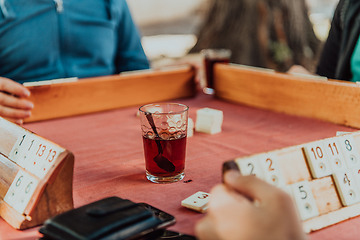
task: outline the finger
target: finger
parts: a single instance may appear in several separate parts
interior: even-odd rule
[[[27,110],[31,110],[34,106],[32,102],[28,100],[20,98],[4,93],[0,93],[0,105],[7,106],[7,107],[20,109]]]
[[[227,161],[223,163],[222,170],[222,179],[224,183],[224,176],[227,171],[232,170],[238,171],[240,173],[239,167],[238,167],[237,163],[233,160],[229,161]]]
[[[252,222],[256,217],[259,210],[253,203],[244,196],[240,194],[233,189],[228,187],[224,184],[219,184],[214,187],[210,193],[210,200],[208,204],[208,210],[207,215],[210,220],[212,224],[213,230],[221,239],[227,239],[222,237],[231,235],[233,239],[243,239],[245,238],[240,238],[238,233],[242,234],[244,226],[248,226],[249,221]]]
[[[252,207],[252,204],[248,198],[236,191],[235,192],[233,188],[230,188],[224,184],[219,184],[212,188],[212,189],[210,193],[210,200],[208,204],[209,208],[209,211],[215,210],[216,211],[223,208],[228,208],[228,206],[235,206],[241,208],[245,208]]]
[[[22,125],[23,123],[23,119],[19,119],[9,118],[4,118],[9,121],[10,121],[19,125]]]
[[[267,199],[281,191],[274,186],[260,179],[255,176],[241,176],[239,172],[232,170],[225,172],[224,179],[224,183],[235,190],[243,194],[249,198],[254,200],[258,200],[263,201]]]
[[[6,78],[0,77],[0,91],[8,92],[8,93],[16,95],[20,97],[29,97],[30,95],[30,91],[22,85],[16,82]]]
[[[18,119],[23,119],[31,116],[31,111],[27,110],[23,110],[19,109],[11,108],[4,106],[0,105],[0,116],[7,118]]]
[[[203,218],[197,222],[195,228],[195,233],[196,237],[200,240],[215,240],[219,239],[216,235],[214,230],[214,226],[213,226],[211,221],[210,218],[206,217]]]

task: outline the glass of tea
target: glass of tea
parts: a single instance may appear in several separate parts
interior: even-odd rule
[[[185,159],[187,134],[188,114],[189,107],[185,105],[176,103],[161,103],[157,104],[150,104],[142,106],[139,108],[143,141],[146,170],[146,178],[152,182],[159,183],[167,183],[179,181],[184,178]]]
[[[203,56],[204,60],[204,64],[206,80],[206,87],[202,89],[205,94],[209,94],[211,95],[215,93],[214,88],[214,71],[213,71],[215,62],[216,63],[229,63],[232,52],[228,49],[205,49],[201,51],[201,55]]]

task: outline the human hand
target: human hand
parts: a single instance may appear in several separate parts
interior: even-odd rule
[[[301,227],[294,205],[290,196],[282,190],[277,188],[254,176],[241,176],[239,172],[232,170],[225,172],[224,179],[224,184],[220,184],[214,187],[211,191],[208,211],[206,216],[197,223],[196,228],[196,235],[201,240],[219,240],[236,240],[305,240],[306,236]]]
[[[18,124],[22,124],[24,118],[31,116],[31,110],[34,106],[32,102],[24,98],[30,97],[30,91],[24,87],[20,84],[7,78],[0,77],[0,116],[5,118]]]
[[[289,70],[287,72],[288,74],[297,75],[301,75],[299,76],[304,75],[302,76],[307,75],[313,75],[314,77],[314,74],[307,70],[307,69],[300,65],[294,65],[292,66],[291,66]]]

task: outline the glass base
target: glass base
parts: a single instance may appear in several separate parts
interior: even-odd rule
[[[203,87],[203,92],[206,94],[210,95],[214,95],[215,91],[214,89],[205,87],[204,89]]]
[[[185,175],[184,176],[184,172],[181,173],[174,176],[155,176],[151,174],[148,172],[146,172],[146,178],[150,181],[156,183],[170,183],[179,181],[183,179]]]

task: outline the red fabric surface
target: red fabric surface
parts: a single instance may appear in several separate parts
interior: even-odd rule
[[[187,104],[190,108],[190,117],[196,120],[196,109],[207,107],[222,110],[224,114],[223,130],[220,134],[210,135],[195,132],[194,137],[188,138],[185,177],[183,181],[169,184],[155,184],[146,180],[140,124],[140,119],[135,117],[138,107],[132,107],[99,113],[54,120],[28,124],[24,126],[42,136],[57,143],[73,152],[75,156],[74,183],[73,182],[74,202],[76,207],[110,196],[117,196],[137,202],[146,202],[175,216],[177,223],[169,229],[194,235],[194,224],[204,215],[189,210],[180,206],[182,200],[198,191],[210,192],[211,187],[221,182],[221,166],[224,161],[238,157],[273,150],[317,140],[323,138],[335,136],[336,131],[356,131],[353,129],[312,119],[296,117],[242,106],[218,100],[208,96],[201,95],[192,99],[183,99],[175,101]],[[352,219],[310,234],[310,239],[356,239],[360,231],[360,217]],[[35,239],[41,235],[37,233],[38,227],[23,231],[16,231],[0,218],[0,239]],[[186,184],[184,180],[192,180]]]

